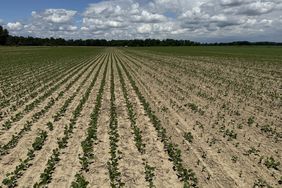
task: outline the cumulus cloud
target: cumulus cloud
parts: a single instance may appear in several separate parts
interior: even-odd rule
[[[22,29],[23,27],[23,25],[19,22],[13,22],[15,23],[9,22],[7,25],[8,29],[12,31],[18,31]]]
[[[75,22],[75,16],[77,15],[77,11],[64,9],[47,9],[41,12],[33,11],[31,12],[31,16],[22,27],[22,29],[17,32],[13,32],[13,34],[18,34],[26,36],[47,37],[52,37],[73,38],[79,35],[78,31],[79,29]],[[9,28],[9,26],[7,23],[7,27]]]
[[[146,33],[150,33],[152,30],[152,26],[149,24],[144,24],[140,26],[137,28],[138,33],[142,33],[140,34]]]
[[[19,22],[11,22],[5,25],[9,29],[15,34],[24,35],[29,35],[43,37],[85,38],[127,39],[140,38],[166,38],[187,39],[205,41],[232,38],[245,40],[249,37],[252,39],[263,40],[274,39],[282,41],[280,34],[282,31],[282,1],[280,0],[180,0],[108,0],[90,4],[81,13],[75,10],[59,9],[47,9],[43,11],[33,11],[30,18]],[[271,38],[268,37],[271,32]],[[266,38],[259,38],[262,36]]]
[[[272,2],[263,2],[257,1],[259,2],[254,2],[247,5],[248,6],[241,7],[243,8],[239,10],[239,13],[248,15],[252,16],[254,15],[258,15],[265,14],[270,12],[275,9],[276,4]]]
[[[39,13],[35,11],[32,11],[31,16],[32,14],[32,17],[38,20],[41,20],[53,23],[67,23],[71,21],[76,14],[78,12],[73,10],[59,9],[47,9],[43,12]]]
[[[140,14],[133,15],[131,21],[132,22],[139,22],[148,23],[152,22],[150,23],[162,22],[166,20],[166,17],[162,15],[158,14],[151,13],[145,10],[142,10]]]

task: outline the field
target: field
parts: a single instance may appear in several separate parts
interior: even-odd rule
[[[164,187],[168,188],[187,187],[227,188],[236,187],[282,187],[282,48],[278,47],[171,47],[125,48],[63,47],[1,47],[0,53],[0,187],[72,187],[76,188],[91,187]]]

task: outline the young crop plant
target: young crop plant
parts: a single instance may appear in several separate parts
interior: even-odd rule
[[[193,142],[193,136],[191,132],[188,132],[184,133],[184,137],[186,141],[187,140],[190,144],[191,143]]]
[[[254,117],[252,116],[250,117],[249,117],[247,122],[248,126],[251,126],[255,121],[254,122]]]
[[[116,111],[116,108],[115,99],[116,101],[115,92],[114,78],[113,67],[111,63],[111,71],[110,88],[110,92],[111,96],[110,101],[110,121],[109,128],[108,132],[110,140],[110,153],[111,157],[107,163],[111,184],[111,187],[121,187],[125,185],[122,181],[121,178],[121,174],[119,171],[118,167],[120,156],[119,157],[120,152],[118,149],[119,136],[118,129],[118,123]]]
[[[91,114],[91,120],[89,124],[89,126],[87,130],[87,136],[85,140],[81,142],[81,146],[83,151],[83,155],[80,157],[79,157],[82,168],[82,170],[87,171],[88,171],[88,167],[92,160],[94,155],[93,152],[93,144],[96,139],[97,141],[97,129],[98,119],[100,112],[103,96],[105,84],[106,82],[107,69],[108,65],[106,65],[100,87],[96,99],[95,106]],[[98,72],[100,72],[101,67],[100,65]]]
[[[232,141],[232,140],[237,138],[237,133],[234,132],[234,130],[226,129],[224,134],[223,137],[227,136],[229,138],[226,140],[231,141]]]
[[[52,97],[51,99],[45,107],[41,110],[33,115],[31,119],[33,120],[31,121],[26,121],[23,128],[19,131],[20,132],[15,134],[17,135],[13,135],[11,140],[6,144],[5,145],[0,147],[0,156],[8,154],[8,150],[12,149],[12,148],[16,147],[16,146],[21,138],[26,134],[26,132],[30,131],[33,124],[37,122],[40,117],[42,116],[54,105],[55,101]]]
[[[264,180],[260,178],[256,180],[253,185],[253,188],[274,188],[270,185]]]
[[[122,89],[124,97],[125,98],[128,115],[131,123],[131,128],[133,129],[134,135],[135,144],[138,150],[141,154],[144,154],[145,152],[145,145],[142,140],[142,136],[141,133],[142,133],[140,129],[136,124],[136,115],[134,112],[133,106],[129,99],[128,93],[126,88],[124,79],[122,76],[122,74],[120,69],[117,65],[117,68],[119,76]]]
[[[16,187],[17,185],[17,180],[22,176],[24,171],[25,171],[32,165],[31,162],[34,159],[36,151],[41,150],[47,137],[48,136],[46,131],[41,131],[36,138],[32,145],[32,148],[28,149],[28,153],[26,158],[23,160],[21,160],[21,162],[16,168],[13,172],[6,174],[6,176],[2,182],[2,183],[8,187]]]
[[[74,99],[77,95],[83,86],[89,78],[95,69],[98,65],[97,63],[87,75],[76,90],[75,91],[70,98],[67,99],[64,104],[57,113],[53,116],[54,120],[54,122],[55,122],[60,120],[62,116],[64,116],[70,104]],[[99,68],[98,72],[100,70]],[[79,78],[78,76],[77,79]]]
[[[78,119],[84,106],[90,95],[90,93],[96,82],[99,74],[98,70],[95,75],[93,80],[91,82],[86,91],[80,100],[79,104],[76,107],[72,114],[72,117],[70,121],[69,125],[65,125],[64,132],[64,136],[57,141],[58,147],[54,149],[52,154],[50,158],[49,158],[43,173],[41,173],[40,177],[40,181],[35,183],[34,186],[35,188],[40,187],[45,187],[51,182],[52,176],[54,172],[56,164],[60,161],[60,156],[62,152],[61,150],[67,147],[68,141],[72,134]],[[100,68],[102,65],[101,63]]]
[[[146,161],[145,166],[145,178],[148,183],[149,181],[149,186],[150,188],[154,188],[155,187],[153,183],[154,177],[155,177],[154,170],[155,172],[155,167],[151,167]]]
[[[78,69],[84,65],[82,64],[87,64],[84,62],[82,62],[73,66],[71,66],[75,64],[75,61],[74,61],[68,65],[73,67],[71,68],[66,71],[67,67],[68,66],[62,66],[61,65],[59,69],[55,69],[49,70],[44,65],[44,69],[42,66],[42,72],[37,70],[32,72],[32,76],[29,74],[24,74],[27,75],[32,81],[32,83],[28,83],[27,79],[24,81],[24,85],[20,84],[18,85],[23,86],[22,88],[21,86],[20,92],[14,94],[10,99],[14,102],[9,108],[10,111],[13,112],[17,110],[17,107],[23,106],[29,99],[31,100],[38,96],[38,95],[51,87],[61,80],[69,74],[76,69]],[[40,75],[38,79],[42,79],[42,82],[41,83],[37,81],[34,80],[34,73],[40,73],[40,72],[45,74]],[[6,107],[10,105],[6,103],[8,105],[6,105],[2,107]],[[42,84],[40,84],[44,83],[43,87],[38,87],[43,85]],[[22,112],[17,113],[23,115]],[[54,73],[54,70],[56,70],[56,73]],[[12,96],[12,93],[8,94]],[[1,103],[0,101],[0,105],[1,107]]]
[[[47,132],[43,131],[41,131],[38,137],[37,137],[32,145],[32,149],[28,149],[28,151],[27,158],[21,162],[21,164],[17,166],[15,171],[14,172],[9,174],[9,177],[5,178],[6,179],[2,182],[6,185],[8,185],[12,187],[15,185],[16,185],[17,179],[22,175],[22,171],[26,170],[27,167],[33,165],[29,162],[35,157],[35,151],[39,150],[42,148],[43,144],[47,137]],[[67,137],[64,137],[58,141],[59,148],[63,148],[66,147],[67,139]],[[53,126],[52,122],[48,122],[46,125],[49,130],[51,131],[53,130]],[[82,84],[85,82],[92,72],[90,72],[87,77]],[[65,128],[65,134],[67,134],[67,128]],[[94,69],[97,65],[91,70],[93,71]],[[82,86],[83,85],[80,85],[80,89]]]
[[[143,143],[141,131],[137,125],[136,124],[136,114],[134,113],[134,109],[132,104],[129,99],[128,92],[126,88],[125,82],[121,72],[120,67],[116,65],[123,93],[125,99],[128,112],[128,115],[131,123],[131,127],[133,130],[134,135],[135,145],[140,154],[144,154],[145,152],[145,144]],[[155,171],[155,167],[150,166],[146,160],[144,159],[142,159],[146,162],[144,162],[145,170],[145,179],[148,183],[149,187],[151,188],[155,187],[155,186],[153,182],[155,176],[154,171]],[[116,57],[115,60],[117,63]]]
[[[81,172],[80,172],[76,174],[76,178],[72,183],[71,187],[75,188],[78,187],[86,187],[89,183],[84,177],[82,173],[82,171],[88,172],[88,167],[91,162],[92,162],[94,154],[93,151],[93,144],[96,139],[97,141],[97,129],[98,119],[100,112],[103,97],[104,89],[106,81],[107,69],[108,65],[107,63],[105,69],[103,73],[103,77],[101,83],[95,103],[95,106],[91,114],[91,119],[86,135],[87,133],[86,139],[81,142],[81,146],[83,151],[83,155],[79,157],[80,162],[81,166]],[[103,64],[101,64],[98,69],[97,74],[94,79],[95,79],[95,83],[98,77],[98,73],[100,72],[102,65]]]
[[[193,103],[188,103],[183,106],[188,107],[195,113],[197,112],[201,115],[204,115],[204,111],[195,104]]]
[[[231,159],[233,163],[236,163],[238,159],[238,156],[232,156]]]
[[[161,122],[157,117],[151,108],[150,105],[140,91],[130,74],[122,63],[121,62],[121,67],[122,67],[131,85],[132,86],[144,109],[151,122],[155,128],[161,141],[164,143],[165,150],[168,154],[170,159],[173,163],[174,167],[173,167],[181,181],[183,181],[184,185],[184,187],[197,187],[198,181],[195,174],[191,169],[187,169],[183,167],[183,162],[181,158],[181,153],[180,149],[176,148],[178,147],[172,143],[169,137],[168,137],[166,133],[166,128],[162,127]]]
[[[54,127],[52,122],[49,121],[46,125],[49,130],[52,131],[53,131]]]
[[[245,155],[249,155],[248,156],[252,154],[256,155],[256,156],[260,155],[258,153],[261,151],[259,150],[254,147],[250,147],[250,149],[246,151],[247,152],[243,154]]]
[[[79,72],[79,68],[70,74],[58,83],[54,85],[49,89],[42,95],[40,96],[35,100],[31,103],[26,105],[23,111],[18,113],[17,114],[6,121],[4,123],[2,126],[6,129],[10,129],[12,126],[12,124],[20,120],[23,116],[25,114],[29,113],[43,101],[49,97],[64,84],[73,77]],[[53,106],[58,99],[63,97],[65,91],[68,91],[71,86],[80,78],[87,69],[87,67],[83,72],[79,74],[76,78],[69,83],[64,90],[60,92],[56,98],[56,99],[51,98],[51,99],[45,107],[40,111],[33,115],[32,119],[33,123],[34,123],[40,119],[43,115],[47,113],[49,109]],[[88,67],[92,66],[90,64]]]
[[[19,132],[20,133],[16,133],[16,135],[13,135],[11,140],[6,144],[2,146],[0,146],[0,156],[8,154],[8,151],[16,146],[21,138],[26,134],[26,132],[30,131],[33,124],[37,122],[39,119],[41,117],[48,112],[51,107],[55,104],[55,101],[59,100],[59,98],[63,97],[63,95],[64,91],[61,91],[55,99],[51,98],[47,105],[41,110],[33,115],[31,119],[33,120],[31,121],[27,121],[24,126]],[[82,74],[80,74],[71,82],[70,82],[66,88],[71,87],[79,78]]]
[[[76,179],[73,183],[72,181],[71,188],[87,188],[87,186],[89,183],[90,182],[86,181],[84,177],[80,174],[76,174],[75,177]]]
[[[267,157],[264,162],[264,165],[268,168],[272,168],[276,170],[279,170],[278,166],[279,167],[280,166],[280,162],[279,161],[275,161],[275,159],[271,156],[272,157]]]

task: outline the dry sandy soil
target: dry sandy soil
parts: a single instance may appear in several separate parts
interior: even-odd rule
[[[131,50],[108,48],[96,56],[82,60],[65,71],[59,79],[32,99],[26,94],[26,103],[13,112],[2,110],[4,116],[0,120],[1,126],[19,112],[23,112],[18,121],[12,122],[9,128],[0,127],[0,187],[168,187],[205,187],[209,188],[250,187],[282,187],[282,137],[281,94],[282,71],[262,64],[257,66],[253,63],[221,58],[166,56]],[[36,100],[41,100],[32,111],[25,111],[25,106]],[[39,97],[50,90],[48,97]],[[39,85],[38,91],[44,87]]]

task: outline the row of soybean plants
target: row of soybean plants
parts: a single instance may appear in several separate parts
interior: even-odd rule
[[[157,81],[157,83],[162,83],[160,84],[165,86],[165,85],[169,84],[170,86],[172,83],[175,88],[170,90],[170,91],[175,97],[180,99],[182,100],[186,99],[182,96],[186,96],[187,99],[189,98],[187,96],[190,96],[191,92],[190,93],[186,90],[183,88],[190,88],[189,92],[190,91],[196,88],[195,86],[190,83],[188,83],[189,85],[188,86],[180,81],[176,75],[171,71],[172,69],[169,70],[169,73],[165,73],[167,72],[159,69],[160,65],[163,67],[164,64],[163,61],[150,61],[150,63],[142,62],[143,66],[148,68],[149,71],[143,71],[150,75],[150,77],[151,77]],[[190,109],[193,113],[197,113],[203,116],[205,112],[201,107],[194,102],[189,102],[183,105],[179,104],[177,104],[177,101],[173,101],[173,99],[171,99],[171,103],[178,108],[186,108]],[[163,80],[160,80],[157,78],[158,76],[148,72],[151,70],[154,74],[160,72],[163,76],[162,75]],[[131,62],[135,61],[141,63],[136,57],[132,57],[128,58],[127,56],[128,60],[133,59]],[[199,92],[204,93],[202,90]],[[168,84],[164,84],[163,85],[164,82]]]
[[[197,187],[198,182],[194,172],[190,169],[186,169],[183,165],[183,162],[181,158],[181,151],[176,145],[172,143],[171,139],[167,136],[166,129],[162,126],[161,122],[155,114],[153,110],[151,109],[150,105],[142,94],[131,75],[130,74],[127,70],[125,66],[121,63],[121,65],[126,75],[141,103],[146,113],[157,132],[158,136],[163,143],[164,145],[165,150],[168,154],[170,159],[173,163],[174,167],[174,169],[177,173],[177,175],[180,179],[180,180],[184,182],[184,187]]]
[[[35,156],[35,151],[38,151],[42,149],[44,142],[48,136],[46,131],[41,131],[38,137],[35,139],[31,149],[28,149],[28,153],[26,159],[22,160],[21,161],[21,162],[16,168],[13,172],[6,174],[6,176],[3,182],[3,184],[7,185],[9,187],[13,187],[17,185],[17,179],[18,179],[22,176],[24,171],[33,164],[31,163]],[[53,121],[55,122],[59,120],[65,114],[66,110],[75,97],[92,74],[94,70],[98,65],[99,64],[96,64],[81,83],[74,93],[66,100],[64,104],[59,110],[53,117]],[[50,120],[46,125],[50,131],[53,131],[53,124]]]
[[[64,84],[80,71],[84,64],[84,63],[81,64],[73,69],[72,69],[65,74],[60,77],[62,79],[57,81],[59,82],[53,85],[49,88],[44,91],[44,94],[40,96],[30,103],[26,105],[25,106],[23,110],[13,115],[7,120],[2,124],[2,129],[7,130],[11,128],[13,123],[14,123],[20,120],[24,117],[24,115],[30,112],[36,107],[49,97]],[[88,67],[90,67],[92,63],[88,63]],[[85,72],[88,69],[84,69]]]
[[[108,162],[107,161],[108,169],[112,188],[113,187],[120,187],[124,186],[124,184],[121,179],[121,174],[119,171],[118,167],[119,161],[121,157],[120,156],[121,152],[118,149],[119,136],[118,127],[118,122],[116,110],[116,102],[114,78],[113,67],[113,62],[111,58],[111,69],[110,88],[110,92],[111,96],[110,101],[110,121],[109,128],[108,132],[110,141],[110,158]]]
[[[80,100],[79,104],[76,107],[72,115],[72,117],[69,124],[64,126],[64,135],[62,138],[58,139],[57,144],[58,144],[57,148],[53,149],[52,153],[47,162],[46,167],[42,173],[40,175],[40,181],[35,183],[33,187],[44,187],[48,185],[51,181],[52,179],[52,175],[56,167],[56,165],[60,160],[60,155],[62,154],[62,150],[66,148],[69,140],[75,128],[75,126],[84,106],[86,103],[95,84],[97,80],[100,71],[103,64],[101,64],[98,69],[94,77],[86,91]]]
[[[4,92],[5,97],[1,102],[1,104],[0,104],[2,108],[9,104],[9,103],[16,102],[18,103],[20,101],[15,101],[16,99],[25,97],[25,94],[29,94],[36,90],[39,86],[42,86],[42,83],[47,83],[48,80],[51,79],[55,78],[58,74],[68,68],[65,66],[58,67],[54,66],[49,66],[52,64],[45,65],[45,67],[42,67],[42,70],[38,69],[34,69],[30,66],[30,71],[26,73],[26,79],[24,75],[21,75],[21,78],[19,82],[14,81],[16,80],[12,80],[13,82],[8,86],[3,86],[4,89],[5,87],[5,94]],[[51,77],[53,73],[54,77]]]
[[[131,124],[130,124],[134,134],[135,145],[137,149],[141,155],[145,153],[145,145],[142,140],[142,133],[139,127],[137,126],[136,121],[136,114],[134,111],[134,109],[132,104],[130,101],[126,87],[125,81],[122,74],[119,66],[117,65],[116,65],[123,93],[123,95],[125,99],[127,109],[127,113]],[[154,187],[153,181],[155,174],[154,175],[154,170],[155,168],[149,165],[147,161],[144,159],[142,159],[146,162],[144,162],[145,168],[145,180],[149,183],[149,187]],[[117,62],[117,60],[115,57],[115,61]]]
[[[30,83],[26,85],[21,87],[20,92],[13,92],[13,93],[9,99],[8,98],[10,104],[7,104],[8,107],[4,109],[2,108],[3,111],[1,111],[3,117],[2,118],[5,116],[4,111],[8,112],[9,114],[16,111],[20,108],[25,104],[34,99],[40,94],[42,93],[49,88],[54,85],[61,80],[69,73],[76,68],[88,62],[82,61],[81,63],[75,65],[75,66],[69,65],[67,65],[60,67],[58,71],[48,70],[43,74],[41,78],[36,77],[36,79],[34,79],[34,83]],[[12,101],[14,97],[15,101]],[[73,68],[68,67],[70,66]]]
[[[32,116],[31,120],[25,122],[24,126],[18,133],[14,134],[9,142],[1,146],[0,147],[0,156],[2,156],[8,154],[9,150],[13,148],[17,145],[19,141],[26,133],[30,131],[34,123],[38,122],[39,119],[46,114],[49,110],[55,103],[57,101],[63,97],[65,92],[69,90],[87,70],[88,67],[87,67],[68,84],[64,90],[59,93],[55,99],[51,98],[50,100],[44,108],[37,112]]]
[[[83,151],[83,153],[79,158],[81,166],[81,168],[80,172],[77,172],[75,176],[76,178],[72,183],[71,187],[78,188],[83,188],[87,186],[89,182],[87,181],[83,175],[83,172],[88,172],[89,170],[89,165],[93,162],[94,156],[93,147],[94,143],[97,139],[97,131],[98,121],[100,113],[102,102],[106,80],[108,66],[108,62],[105,68],[98,93],[95,102],[95,106],[92,112],[90,117],[91,119],[86,134],[86,138],[81,142],[81,146]]]
[[[4,95],[6,96],[10,96],[9,98],[7,97],[3,98],[0,103],[1,108],[3,109],[6,107],[10,107],[7,109],[11,112],[13,112],[30,100],[34,99],[36,97],[42,92],[53,85],[59,81],[65,76],[66,76],[68,72],[80,66],[86,62],[82,62],[78,64],[74,61],[70,61],[69,64],[64,64],[58,68],[59,67],[51,67],[50,70],[48,68],[43,70],[42,73],[38,75],[39,70],[35,70],[28,76],[30,76],[32,80],[30,81],[25,79],[21,77],[22,83],[20,84],[11,83],[10,85],[18,85],[17,88],[11,89],[10,90],[7,94],[9,87],[4,87],[3,85],[3,88],[8,88],[5,91]],[[70,70],[69,67],[73,67]]]

